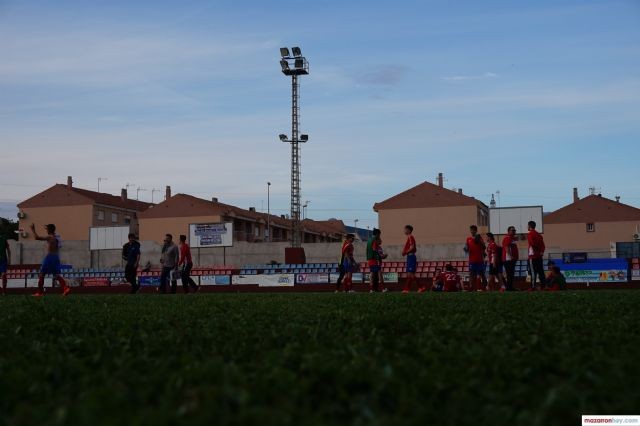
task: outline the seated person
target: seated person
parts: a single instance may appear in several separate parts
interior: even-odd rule
[[[445,272],[443,273],[444,279],[444,292],[456,292],[462,290],[462,284],[461,279],[457,272],[450,263],[445,266]]]
[[[442,292],[444,289],[444,275],[442,272],[441,268],[437,268],[434,275],[433,284],[431,290],[431,291],[435,291]]]
[[[560,270],[559,266],[552,266],[551,269],[548,280],[548,287],[549,291],[557,291],[566,289],[566,279]]]

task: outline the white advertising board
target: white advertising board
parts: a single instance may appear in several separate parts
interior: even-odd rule
[[[225,222],[223,223],[191,224],[189,226],[189,241],[192,248],[219,247],[229,247],[233,245],[233,222]]]
[[[527,233],[527,225],[529,221],[535,221],[537,225],[537,232],[544,232],[543,221],[543,206],[530,206],[528,207],[516,207],[494,208],[490,209],[489,217],[490,221],[489,226],[489,231],[497,235],[505,235],[509,226],[515,226],[517,234],[522,234]]]
[[[127,243],[130,230],[128,226],[122,227],[90,227],[90,251],[101,250],[122,249],[123,245]]]
[[[295,274],[275,274],[271,275],[258,275],[254,276],[257,280],[259,287],[290,287],[294,286],[295,278]]]
[[[24,277],[19,279],[8,279],[7,282],[7,288],[25,288],[25,281]]]
[[[329,284],[329,274],[325,273],[321,274],[315,273],[301,273],[296,275],[296,284]]]
[[[254,285],[258,284],[258,282],[257,275],[233,275],[232,278],[232,282],[231,280],[232,285]]]

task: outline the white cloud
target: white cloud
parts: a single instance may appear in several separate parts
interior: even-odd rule
[[[478,75],[462,75],[450,76],[442,77],[443,80],[448,81],[463,81],[470,80],[489,79],[498,77],[498,74],[497,74],[490,72],[485,72],[484,74]]]

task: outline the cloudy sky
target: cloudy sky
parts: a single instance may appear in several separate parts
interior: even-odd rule
[[[73,174],[75,185],[93,190],[102,176],[101,191],[116,193],[126,184],[144,200],[151,201],[152,191],[170,184],[175,191],[266,210],[266,181],[271,181],[271,211],[285,214],[289,208],[289,146],[278,141],[278,133],[290,133],[290,82],[280,73],[278,47],[299,45],[310,62],[311,74],[301,80],[301,130],[311,136],[302,151],[303,200],[309,200],[308,216],[318,219],[337,217],[367,227],[377,224],[371,205],[444,172],[447,187],[460,189],[488,203],[493,192],[500,191],[501,206],[542,204],[548,212],[570,202],[572,187],[577,186],[584,195],[592,185],[610,197],[621,195],[624,202],[640,207],[640,1],[512,1],[244,1],[0,1],[0,206],[10,206]]]

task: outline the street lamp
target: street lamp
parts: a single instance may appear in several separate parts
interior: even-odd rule
[[[267,182],[267,232],[268,242],[271,242],[272,240],[270,228],[270,190],[271,182]]]
[[[309,141],[308,135],[298,135],[299,119],[299,89],[298,76],[309,75],[309,65],[305,57],[302,56],[300,47],[296,46],[291,49],[291,55],[288,48],[284,47],[280,49],[281,58],[280,63],[283,74],[292,78],[292,93],[291,97],[292,101],[292,117],[291,140],[284,134],[278,135],[281,142],[291,143],[291,208],[292,234],[292,247],[301,247],[301,233],[300,212],[301,208],[300,179],[300,156],[299,143]]]

